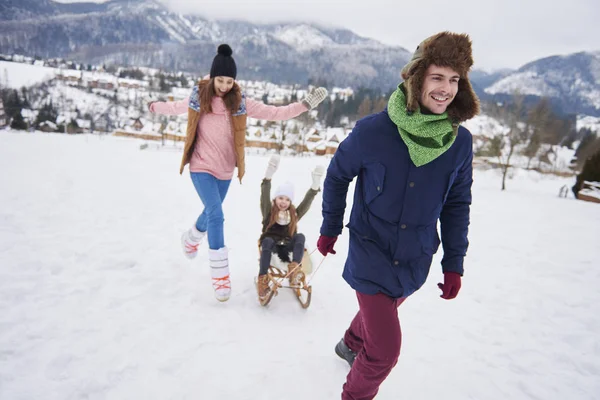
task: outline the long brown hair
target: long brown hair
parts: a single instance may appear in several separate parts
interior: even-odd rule
[[[198,83],[200,105],[202,113],[212,113],[212,100],[214,96],[217,96],[214,86],[214,78],[210,78],[209,80],[203,80]],[[238,84],[234,81],[233,87],[223,98],[227,109],[232,113],[237,112],[241,103],[242,99],[241,89]]]
[[[287,210],[290,214],[290,222],[288,228],[289,237],[293,237],[296,231],[297,223],[298,222],[297,213],[296,209],[292,203]],[[272,203],[272,208],[270,213],[270,217],[267,225],[264,230],[266,232],[270,227],[274,225],[277,221],[279,210],[274,199]]]

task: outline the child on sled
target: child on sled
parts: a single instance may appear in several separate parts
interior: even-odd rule
[[[305,236],[297,231],[297,223],[308,211],[315,196],[320,190],[320,182],[324,172],[324,166],[317,166],[312,173],[312,184],[306,193],[303,200],[296,208],[293,204],[294,196],[294,186],[289,182],[281,184],[271,198],[271,179],[278,167],[280,159],[279,155],[273,155],[270,160],[261,184],[261,192],[260,203],[262,215],[262,233],[259,239],[260,251],[260,258],[257,288],[259,300],[264,300],[269,294],[269,278],[267,274],[271,261],[272,254],[276,253],[283,262],[288,262],[289,280],[291,285],[298,285],[303,277],[303,273],[299,265],[303,257],[305,245]],[[292,260],[289,259],[289,253],[292,253]]]

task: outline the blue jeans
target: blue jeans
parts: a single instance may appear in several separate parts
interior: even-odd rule
[[[222,205],[227,193],[231,180],[220,180],[208,173],[199,173],[191,172],[191,178],[195,188],[204,206],[204,210],[196,222],[196,228],[203,233],[207,231],[209,248],[213,250],[217,250],[225,246],[224,239],[224,215]]]

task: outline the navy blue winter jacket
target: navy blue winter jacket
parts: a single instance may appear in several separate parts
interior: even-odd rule
[[[349,230],[349,248],[343,276],[352,288],[366,294],[384,293],[394,298],[407,297],[420,288],[428,276],[433,255],[437,252],[440,242],[437,225],[439,219],[443,251],[442,270],[463,274],[463,262],[468,246],[467,236],[470,219],[473,150],[471,133],[460,125],[456,140],[449,149],[435,160],[420,167],[414,165],[395,124],[390,120],[386,110],[359,120],[350,134],[340,144],[329,165],[323,187],[323,220],[320,233],[327,236],[339,236],[342,231],[349,184],[357,177],[349,222],[346,226]]]

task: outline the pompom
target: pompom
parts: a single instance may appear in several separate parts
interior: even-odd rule
[[[231,56],[232,54],[232,50],[230,46],[226,44],[222,44],[218,46],[218,54],[225,56]]]

